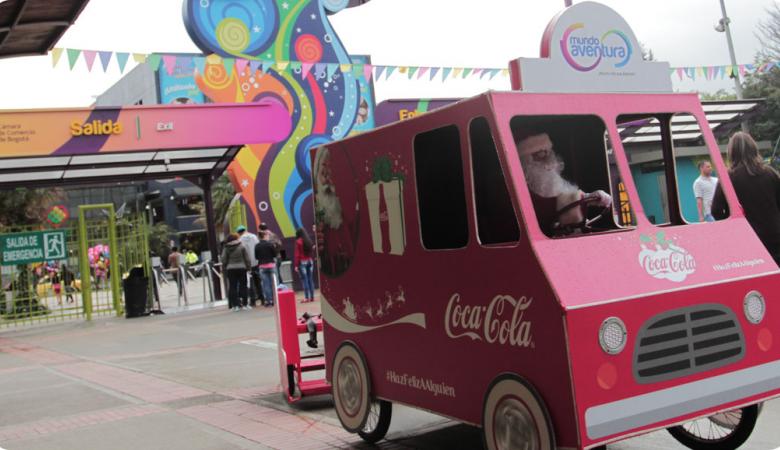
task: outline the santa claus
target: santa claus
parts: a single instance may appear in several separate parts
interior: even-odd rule
[[[606,209],[611,206],[612,197],[601,189],[587,194],[561,176],[565,162],[553,151],[553,144],[547,132],[525,134],[518,140],[517,146],[524,173],[531,195],[540,226],[545,233],[549,235],[567,232],[585,225],[588,205]]]

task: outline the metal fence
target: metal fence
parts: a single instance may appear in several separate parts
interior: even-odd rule
[[[115,218],[113,204],[80,206],[78,221],[72,220],[57,230],[65,232],[66,257],[57,260],[0,266],[0,274],[4,295],[0,300],[0,328],[77,319],[91,320],[92,316],[119,315],[123,313],[123,301],[121,289],[121,279],[134,267],[141,267],[146,275],[151,276],[146,222],[143,215]],[[17,226],[0,229],[0,234],[40,231],[40,226]]]

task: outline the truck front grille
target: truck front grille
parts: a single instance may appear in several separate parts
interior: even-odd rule
[[[719,304],[705,304],[662,313],[645,322],[637,335],[633,363],[633,370],[636,381],[643,384],[664,381],[724,366],[740,360],[744,355],[744,336],[736,316],[729,308]]]

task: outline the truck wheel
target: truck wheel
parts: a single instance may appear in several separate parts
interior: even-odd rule
[[[539,395],[531,385],[522,379],[514,375],[507,374],[499,377],[491,383],[483,405],[483,442],[486,449],[491,450],[551,450],[556,448],[552,424],[545,406]]]
[[[350,432],[355,433],[362,430],[369,415],[371,400],[369,396],[370,392],[370,380],[365,360],[361,352],[351,343],[342,344],[336,352],[333,362],[332,386],[335,408],[339,419],[345,429]]]
[[[731,410],[688,422],[678,426],[667,428],[668,432],[680,443],[694,450],[733,450],[742,445],[749,437],[756,423],[758,415],[758,405],[752,405],[747,407]]]
[[[359,436],[365,441],[372,444],[377,442],[384,438],[389,428],[392,415],[392,403],[384,400],[372,400],[368,416],[364,427],[358,431]]]

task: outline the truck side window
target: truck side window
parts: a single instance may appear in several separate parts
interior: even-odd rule
[[[495,143],[487,120],[482,116],[471,121],[469,133],[471,148],[471,154],[473,185],[479,242],[483,245],[488,245],[514,243],[519,240],[519,227],[514,209],[499,159]]]
[[[708,149],[704,141],[700,127],[694,115],[665,113],[625,115],[618,117],[618,128],[643,208],[650,222],[659,225],[676,225],[710,220],[710,207],[716,184],[717,175],[713,172],[708,176],[700,176],[712,166]]]
[[[468,242],[468,223],[459,131],[456,126],[452,125],[419,134],[414,138],[414,149],[415,173],[422,242],[425,248],[430,250],[464,248]]]

